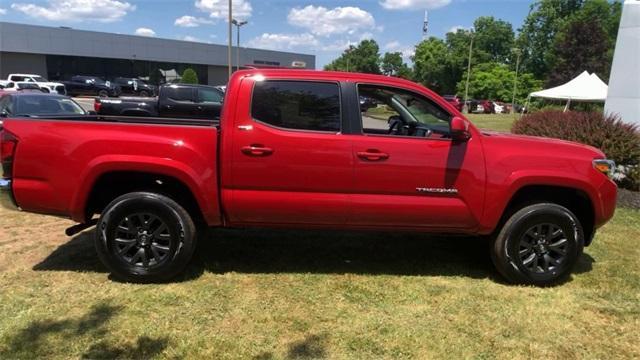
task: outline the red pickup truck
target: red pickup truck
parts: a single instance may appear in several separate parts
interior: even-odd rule
[[[601,151],[591,147],[563,141],[480,131],[442,98],[420,85],[397,78],[361,74],[315,71],[255,69],[236,72],[229,82],[220,121],[82,116],[78,117],[5,119],[1,137],[1,153],[4,177],[0,184],[5,205],[26,211],[68,217],[80,223],[66,232],[70,235],[97,223],[96,247],[100,258],[117,277],[136,282],[166,281],[181,272],[191,259],[199,232],[206,227],[286,227],[410,231],[489,236],[492,240],[491,256],[499,272],[512,283],[548,285],[565,279],[597,229],[613,216],[617,189],[608,176],[614,166]],[[372,107],[361,109],[361,97],[369,98]]]

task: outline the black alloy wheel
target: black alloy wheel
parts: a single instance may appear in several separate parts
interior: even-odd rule
[[[546,223],[542,223],[534,226],[528,229],[521,237],[520,242],[519,259],[524,267],[532,273],[541,274],[549,273],[554,271],[567,260],[569,245],[569,241],[562,228],[554,224]]]
[[[167,260],[170,254],[180,242],[176,235],[181,236],[184,234],[176,234],[172,236],[166,223],[156,215],[149,213],[136,213],[123,218],[116,229],[115,245],[112,249],[115,255],[121,260],[132,265],[140,267],[149,268],[162,265],[163,262]]]
[[[495,240],[491,248],[491,256],[498,272],[510,282],[516,284],[543,286],[549,286],[561,283],[569,277],[583,251],[584,245],[584,232],[580,221],[570,210],[558,204],[544,202],[525,206],[513,213],[509,217],[496,235]]]
[[[197,242],[197,231],[190,214],[179,204],[167,196],[149,192],[136,192],[123,195],[115,199],[103,210],[97,226],[96,249],[101,260],[117,278],[132,282],[146,283],[151,282],[163,282],[171,279],[183,271],[191,259]]]

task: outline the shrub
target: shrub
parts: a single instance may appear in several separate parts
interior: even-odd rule
[[[616,179],[619,185],[626,188],[637,190],[640,185],[640,134],[638,126],[624,123],[617,117],[612,115],[605,115],[600,112],[578,112],[572,111],[566,112],[550,110],[532,113],[524,116],[513,124],[512,133],[556,138],[583,143],[601,149],[607,156],[618,164],[621,171],[620,176]]]
[[[184,70],[181,80],[182,83],[187,84],[198,84],[198,78],[196,72],[192,68],[188,68]]]

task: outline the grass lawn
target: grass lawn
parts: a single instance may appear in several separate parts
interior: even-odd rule
[[[513,123],[515,119],[514,115],[510,114],[468,114],[467,117],[478,127],[482,129],[489,130],[493,130],[503,132],[510,132]]]
[[[213,358],[218,359],[391,358],[640,358],[640,211],[619,208],[614,219],[599,231],[593,245],[586,250],[573,277],[567,283],[550,289],[505,285],[493,269],[485,243],[475,238],[439,238],[419,234],[300,231],[216,230],[198,247],[196,260],[178,282],[162,285],[136,285],[113,281],[98,260],[93,245],[93,230],[68,239],[63,231],[71,222],[51,217],[0,210],[0,359],[66,358]],[[478,123],[498,122],[497,118],[471,118]]]

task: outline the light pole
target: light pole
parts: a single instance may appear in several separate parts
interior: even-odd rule
[[[232,73],[232,19],[233,21],[232,14],[232,0],[228,0],[228,76],[229,80],[230,80]]]
[[[236,64],[237,66],[237,70],[240,70],[240,28],[248,23],[248,21],[238,21],[240,20],[233,19],[231,23],[237,27],[237,43],[236,54],[237,60]]]
[[[517,84],[519,68],[520,58],[521,54],[521,50],[517,48],[513,48],[512,51],[516,56],[516,65],[514,82],[513,87],[513,93],[512,102],[511,113],[514,114],[516,113],[515,108],[515,101],[517,88]]]
[[[469,52],[468,65],[466,83],[465,88],[465,92],[463,108],[463,113],[468,114],[469,112],[468,99],[468,95],[470,76],[471,69],[472,53],[474,37],[474,33],[472,29],[470,32],[471,39],[470,42]]]

